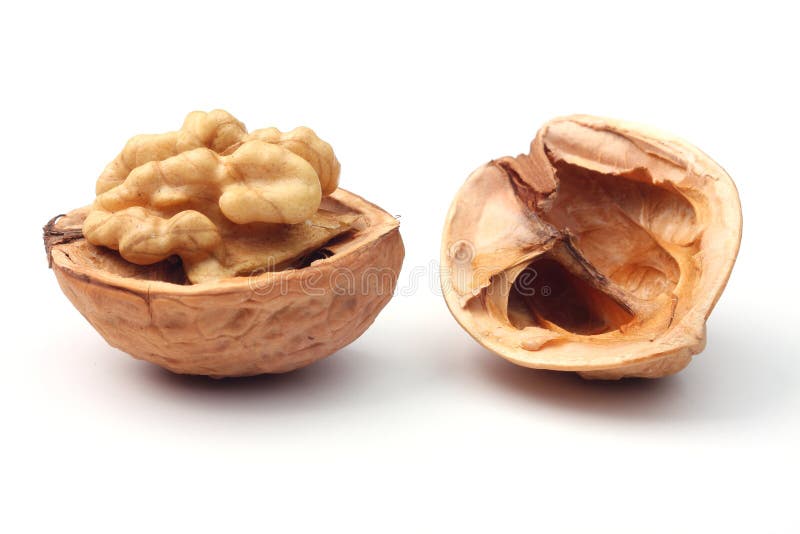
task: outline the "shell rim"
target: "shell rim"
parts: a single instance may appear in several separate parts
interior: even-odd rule
[[[53,245],[51,250],[52,258],[52,268],[72,277],[85,280],[137,294],[188,296],[204,296],[228,294],[251,290],[254,283],[270,283],[308,276],[310,271],[306,268],[263,273],[256,276],[245,276],[233,277],[211,282],[183,285],[157,280],[149,280],[127,277],[94,267],[89,264],[74,262],[64,250],[70,243]],[[399,231],[399,221],[385,210],[357,195],[339,187],[330,197],[367,218],[368,228],[358,233],[349,241],[345,250],[339,251],[331,257],[317,260],[312,264],[316,267],[335,267],[347,262],[347,257],[366,247],[375,246],[388,234]]]

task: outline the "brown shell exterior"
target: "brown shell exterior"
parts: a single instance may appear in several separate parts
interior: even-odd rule
[[[183,285],[162,281],[164,277],[142,267],[128,264],[114,253],[93,246],[83,239],[56,245],[51,248],[52,267],[63,292],[109,344],[137,358],[151,362],[177,373],[225,377],[287,372],[310,364],[333,353],[355,340],[366,330],[393,295],[404,255],[404,249],[396,219],[376,206],[340,188],[330,196],[332,200],[363,217],[367,226],[351,238],[326,247],[335,252],[331,257],[318,260],[304,268],[229,279],[194,285]],[[85,211],[77,210],[56,223],[56,229],[79,222]]]
[[[441,282],[445,300],[453,316],[472,337],[486,348],[517,365],[531,368],[577,372],[586,379],[617,379],[625,377],[656,378],[676,373],[688,365],[694,355],[702,351],[706,344],[706,321],[727,282],[739,248],[742,225],[741,210],[735,185],[726,172],[705,154],[685,141],[652,128],[628,122],[582,115],[556,119],[545,125],[531,145],[531,154],[537,150],[543,155],[541,134],[549,125],[567,122],[623,135],[651,151],[654,157],[685,164],[687,168],[685,183],[668,184],[705,204],[705,211],[697,212],[705,230],[698,242],[699,251],[687,260],[702,274],[696,279],[681,280],[677,289],[684,300],[682,313],[664,329],[656,331],[650,336],[627,336],[619,331],[597,336],[562,336],[542,328],[516,328],[492,315],[477,297],[464,296],[458,289],[455,273],[457,262],[455,244],[471,242],[475,234],[494,235],[494,224],[491,232],[482,227],[477,216],[470,215],[470,210],[480,214],[484,200],[469,195],[470,186],[489,174],[502,172],[502,165],[511,158],[492,161],[473,172],[456,195],[446,219],[441,248],[442,275]],[[553,178],[535,166],[527,176],[547,181]],[[460,215],[462,223],[454,222]]]

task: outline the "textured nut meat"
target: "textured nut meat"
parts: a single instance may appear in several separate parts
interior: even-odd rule
[[[84,223],[83,233],[90,243],[118,250],[125,260],[142,265],[156,263],[174,255],[179,256],[190,280],[195,283],[246,274],[268,266],[275,269],[316,248],[333,237],[350,229],[357,221],[351,216],[342,216],[319,209],[322,197],[331,194],[337,187],[340,167],[331,147],[308,128],[302,126],[284,134],[273,127],[248,133],[243,124],[222,109],[209,112],[191,112],[178,132],[138,135],[130,139],[120,154],[106,167],[96,183],[97,198]]]
[[[199,148],[206,148],[221,154],[229,154],[246,141],[259,140],[284,147],[310,163],[319,176],[323,195],[328,195],[337,188],[340,170],[340,165],[329,144],[319,139],[309,127],[299,127],[285,133],[273,128],[258,129],[248,134],[246,126],[227,112],[219,109],[210,112],[194,111],[187,116],[180,130],[161,134],[142,134],[132,137],[121,152],[103,171],[96,183],[96,193],[99,195],[122,183],[131,171],[140,166],[153,161],[161,161],[184,152]]]
[[[51,263],[59,284],[68,298],[110,344],[140,359],[147,360],[177,373],[198,374],[220,377],[284,372],[305,366],[347,345],[363,333],[392,296],[404,254],[396,218],[355,195],[340,188],[322,201],[322,208],[331,213],[358,217],[360,228],[326,245],[321,255],[306,266],[248,277],[235,277],[202,284],[188,285],[180,265],[165,261],[150,265],[137,265],[126,261],[114,251],[93,245],[81,237],[80,229],[89,208],[79,209],[58,220],[45,232],[51,243]]]
[[[729,278],[739,247],[742,220],[738,195],[731,179],[720,166],[690,144],[653,129],[621,121],[587,116],[573,116],[550,121],[537,133],[528,155],[497,159],[477,169],[457,193],[446,219],[441,252],[443,294],[454,317],[480,344],[513,362],[526,367],[575,371],[588,378],[617,379],[625,376],[658,377],[680,371],[706,344],[705,322]]]

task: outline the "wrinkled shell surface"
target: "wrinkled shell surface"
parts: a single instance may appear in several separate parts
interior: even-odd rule
[[[735,186],[725,171],[698,149],[673,136],[636,124],[588,116],[573,116],[550,121],[538,132],[527,155],[497,159],[477,169],[460,189],[447,215],[442,244],[442,286],[447,304],[456,319],[479,343],[516,364],[535,368],[576,371],[588,378],[615,379],[627,376],[658,377],[678,372],[706,345],[705,323],[730,275],[741,237],[741,210]]]
[[[392,296],[404,254],[397,221],[383,210],[340,188],[323,201],[323,208],[335,213],[357,215],[364,226],[352,235],[342,235],[324,248],[330,257],[318,259],[306,267],[187,286],[181,268],[165,262],[146,266],[131,264],[114,252],[81,239],[56,245],[51,248],[52,268],[65,295],[110,344],[140,359],[150,361],[178,373],[209,375],[217,377],[279,373],[303,367],[338,350],[362,335]],[[57,230],[79,229],[88,210],[84,208],[70,213],[55,224]]]

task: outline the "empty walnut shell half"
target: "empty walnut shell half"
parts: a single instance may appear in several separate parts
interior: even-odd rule
[[[673,136],[643,126],[615,120],[580,115],[556,119],[544,125],[531,144],[530,154],[496,159],[474,171],[456,195],[446,219],[441,252],[443,293],[453,316],[479,343],[510,361],[525,367],[579,372],[585,378],[660,377],[680,371],[705,347],[707,318],[725,287],[737,254],[741,236],[741,209],[735,185],[725,171],[701,151]]]
[[[241,376],[292,371],[329,355],[360,337],[392,296],[405,252],[395,218],[374,205],[341,188],[322,200],[321,208],[330,213],[357,215],[359,227],[338,237],[288,269],[246,277],[231,277],[200,284],[190,284],[178,259],[140,266],[124,260],[117,251],[90,244],[82,235],[83,222],[91,207],[75,210],[45,226],[45,240],[53,270],[65,295],[112,346],[178,373],[207,375],[215,377]]]

